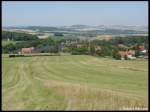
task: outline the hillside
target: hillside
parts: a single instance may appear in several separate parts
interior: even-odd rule
[[[140,61],[141,60],[124,61],[114,60],[107,58],[100,58],[89,56],[83,55],[78,56],[62,56],[40,57],[29,57],[11,58],[3,57],[2,60],[2,106],[3,110],[52,110],[96,110],[117,110],[122,109],[125,107],[142,107],[146,108],[148,105],[148,63],[146,60]]]
[[[35,26],[13,27],[3,27],[3,29],[8,30],[21,30],[19,31],[24,30],[24,31],[27,30],[31,30],[37,32],[65,32],[69,33],[69,32],[81,34],[87,33],[97,35],[98,34],[109,34],[113,35],[128,34],[147,34],[148,32],[148,27],[146,26],[125,26],[117,25],[107,26],[101,25],[97,26],[81,25],[74,25],[70,26],[62,26],[58,27],[46,26]],[[90,33],[89,32],[90,30]]]

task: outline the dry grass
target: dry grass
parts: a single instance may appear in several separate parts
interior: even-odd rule
[[[125,108],[148,108],[147,76],[148,70],[147,61],[118,61],[110,59],[104,58],[97,58],[89,56],[46,56],[44,57],[29,57],[7,58],[2,58],[2,109],[5,110],[117,110]]]
[[[75,84],[74,85],[69,83],[60,82],[52,80],[43,80],[43,85],[48,89],[53,89],[56,93],[57,94],[64,97],[66,102],[67,102],[65,110],[119,110],[123,108],[124,107],[128,107],[132,108],[136,107],[141,108],[147,107],[146,99],[145,102],[142,97],[136,97],[130,96],[126,94],[120,93],[115,91],[111,91],[103,89],[96,88],[92,88],[85,85]]]

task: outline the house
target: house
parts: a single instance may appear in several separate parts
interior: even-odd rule
[[[78,48],[80,48],[84,45],[80,44],[77,44],[76,47]]]
[[[140,45],[139,48],[139,54],[138,58],[141,58],[148,59],[148,49],[147,51],[143,45]]]
[[[99,46],[96,46],[95,49],[95,51],[101,51],[103,49]]]
[[[121,59],[121,60],[130,59],[136,59],[135,55],[135,51],[130,49],[126,49],[128,50],[121,50],[117,53],[120,55]]]
[[[127,59],[125,60],[130,59],[136,59],[135,54],[135,50],[131,50],[133,49],[130,47],[125,46],[122,41],[120,41],[117,46],[119,51],[118,52],[119,56],[120,54],[121,60],[124,60]]]
[[[129,48],[127,52],[126,50],[126,53],[127,59],[136,59],[135,55],[135,51],[130,49]]]
[[[31,48],[22,48],[21,51],[22,54],[28,53],[32,53],[32,52],[34,49],[34,47],[29,47]]]

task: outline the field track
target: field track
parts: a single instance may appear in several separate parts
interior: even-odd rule
[[[127,107],[138,107],[143,108],[148,106],[148,61],[144,60],[132,60],[128,61],[114,60],[107,58],[99,58],[90,56],[86,56],[82,55],[80,56],[55,56],[33,57],[21,57],[11,58],[3,57],[2,60],[2,109],[5,110],[102,110],[121,109]]]

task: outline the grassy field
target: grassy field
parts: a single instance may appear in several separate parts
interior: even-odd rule
[[[5,56],[2,59],[2,109],[5,110],[118,110],[128,108],[148,108],[148,61],[144,60],[133,60],[127,61],[115,60],[107,58],[100,58],[89,56],[84,55],[80,56],[55,56],[23,57],[9,58]]]

